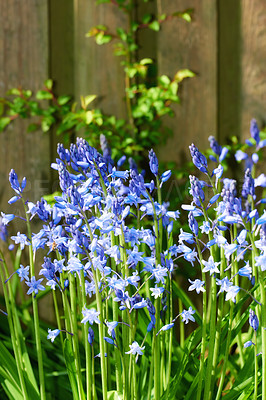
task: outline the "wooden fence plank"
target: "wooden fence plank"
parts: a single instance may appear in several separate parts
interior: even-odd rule
[[[0,0],[0,96],[4,96],[7,90],[16,87],[29,88],[34,91],[42,87],[43,82],[48,76],[48,7],[47,0]],[[30,122],[19,119],[4,132],[0,134],[0,210],[18,215],[24,215],[22,209],[18,203],[9,206],[7,202],[14,194],[9,185],[8,176],[10,169],[14,168],[20,179],[27,176],[27,185],[25,191],[25,198],[35,202],[44,194],[48,194],[50,186],[50,158],[49,135],[45,135],[41,132],[27,133],[27,127]],[[47,311],[51,299],[45,298],[40,302],[41,317],[47,320],[47,315],[52,316]],[[20,224],[16,224],[16,231],[25,232],[25,222]],[[36,267],[36,274],[40,267],[40,262]]]
[[[29,88],[34,91],[41,87],[48,74],[48,18],[47,0],[29,0],[25,2],[18,0],[1,0],[0,5],[0,91],[0,95],[4,96],[7,90],[16,87]],[[0,199],[1,209],[7,210],[7,201],[12,194],[11,189],[7,189],[8,185],[8,174],[11,168],[15,169],[19,177],[27,176],[28,181],[26,193],[30,195],[32,200],[37,200],[43,193],[47,193],[49,186],[49,136],[39,132],[27,133],[28,122],[18,120],[4,132],[0,136]]]
[[[242,86],[241,113],[241,130],[246,139],[249,135],[249,126],[251,118],[256,118],[260,127],[266,126],[266,72],[265,68],[266,62],[266,2],[263,0],[246,0],[241,2],[242,7],[241,14],[241,35],[242,55],[241,64]]]
[[[121,118],[125,116],[124,89],[123,71],[120,65],[121,60],[113,55],[113,48],[112,43],[100,46],[96,44],[93,38],[86,38],[85,35],[93,26],[100,25],[106,25],[112,33],[116,34],[116,27],[125,26],[127,22],[122,12],[116,7],[110,4],[103,4],[96,6],[94,1],[80,0],[76,0],[75,5],[75,88],[76,98],[78,99],[80,95],[94,94],[99,97],[94,103],[106,113],[116,115]]]
[[[165,23],[158,37],[158,58],[159,72],[173,77],[178,69],[188,68],[197,74],[196,78],[189,79],[183,82],[180,91],[181,104],[175,107],[176,116],[167,123],[175,134],[160,151],[160,160],[175,160],[179,165],[187,159],[189,152],[188,147],[193,141],[200,149],[205,149],[208,143],[208,136],[216,133],[217,129],[217,44],[216,37],[217,27],[216,2],[209,0],[200,1],[194,0],[189,2],[181,0],[175,1],[167,0],[161,2],[161,12],[171,13],[189,8],[193,8],[193,22],[189,24],[185,20],[174,19]]]

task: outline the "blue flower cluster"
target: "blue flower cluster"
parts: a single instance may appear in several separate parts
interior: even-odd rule
[[[63,195],[55,197],[55,204],[51,206],[43,198],[35,204],[27,202],[29,219],[36,216],[44,222],[41,230],[30,238],[19,232],[11,239],[22,248],[30,245],[35,253],[39,249],[48,249],[39,273],[42,279],[29,275],[29,268],[21,266],[17,272],[19,276],[29,287],[28,294],[37,295],[39,291],[45,290],[44,283],[53,290],[68,291],[70,274],[74,275],[82,286],[81,273],[85,278],[85,292],[88,297],[95,296],[97,289],[103,298],[111,298],[118,304],[121,314],[118,319],[122,320],[122,312],[126,310],[129,314],[136,313],[141,309],[145,309],[150,320],[146,331],[151,332],[156,326],[155,306],[151,299],[160,300],[162,313],[166,309],[165,300],[167,283],[174,269],[172,249],[163,249],[159,238],[165,235],[166,241],[171,233],[174,221],[179,217],[179,211],[168,211],[168,204],[155,201],[150,194],[156,189],[154,182],[145,183],[143,176],[135,168],[122,171],[119,166],[115,167],[110,155],[105,139],[101,137],[103,155],[88,145],[85,140],[78,138],[76,144],[72,144],[69,150],[58,144],[58,157],[51,167],[58,171],[60,187]],[[108,327],[109,339],[105,338],[108,343],[115,344],[116,336],[114,332],[119,321],[103,321],[100,311],[83,304],[81,323],[102,324]],[[149,154],[151,171],[156,177],[158,191],[164,182],[170,178],[171,171],[165,171],[160,177],[158,169],[158,161],[152,149]],[[20,197],[25,187],[25,179],[20,186],[16,173],[12,170],[10,174],[10,184],[17,194],[15,201]],[[132,349],[127,353],[142,354],[137,348],[136,342],[126,344]],[[62,330],[49,331],[48,338],[53,340]],[[95,333],[90,326],[88,339],[91,344]],[[140,223],[146,215],[150,222],[143,227]],[[12,220],[15,216],[11,214],[5,216],[6,223]],[[165,233],[159,231],[159,225],[163,228]],[[162,321],[157,326],[157,330],[162,325]],[[184,319],[188,322],[188,314]]]

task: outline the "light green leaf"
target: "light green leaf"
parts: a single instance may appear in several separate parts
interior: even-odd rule
[[[45,81],[45,87],[49,90],[51,90],[53,86],[53,82],[52,79],[49,79]]]
[[[77,387],[77,381],[76,379],[77,375],[75,367],[74,355],[70,341],[67,339],[65,339],[64,344],[64,355],[68,374],[72,390],[73,398],[75,400],[79,400],[79,397]]]
[[[155,20],[156,21],[151,21],[153,22],[149,23],[148,27],[149,25],[149,28],[155,31],[159,31],[160,29],[160,24],[159,22]]]
[[[93,112],[91,111],[86,111],[86,124],[89,125],[93,120]]]
[[[174,77],[174,80],[179,83],[180,82],[184,80],[186,78],[194,77],[196,74],[190,70],[188,69],[184,69],[177,71],[177,72]]]
[[[114,390],[110,391],[108,391],[107,395],[107,399],[110,400],[122,400],[123,398],[123,397],[122,393],[120,393]]]
[[[36,99],[41,100],[51,100],[53,97],[53,95],[47,91],[43,90],[41,90],[36,93]]]
[[[140,61],[140,62],[141,65],[152,64],[153,62],[154,61],[150,58],[145,58],[141,60]]]
[[[63,95],[61,96],[59,96],[57,100],[59,105],[61,106],[65,104],[71,100],[71,96]]]
[[[4,118],[0,118],[0,132],[4,130],[5,128],[10,122],[11,121],[10,118],[6,117],[2,117]]]

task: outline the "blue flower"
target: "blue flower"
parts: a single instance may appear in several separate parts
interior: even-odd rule
[[[193,314],[195,313],[195,309],[194,311],[191,306],[190,306],[188,310],[183,310],[181,314],[182,318],[182,322],[185,322],[185,324],[188,324],[189,321],[195,322],[195,317],[194,319]]]
[[[47,339],[51,339],[52,344],[53,343],[56,337],[60,334],[60,330],[58,329],[53,329],[55,330],[48,329],[48,334]]]
[[[11,239],[15,241],[16,244],[20,244],[21,251],[22,250],[23,250],[25,246],[26,245],[30,245],[30,242],[28,240],[26,235],[25,234],[21,234],[19,231],[17,234],[17,236],[11,236]]]
[[[193,281],[189,279],[188,280],[191,284],[188,289],[190,291],[196,290],[197,294],[201,293],[199,292],[204,292],[206,291],[204,287],[205,283],[206,282],[199,280],[201,279],[195,279],[197,280]]]
[[[100,324],[100,321],[98,317],[100,314],[101,313],[97,311],[93,308],[89,309],[85,307],[84,307],[82,311],[83,317],[84,317],[81,321],[81,323],[85,323],[89,322],[92,326],[94,322],[98,324]]]
[[[259,326],[259,322],[258,318],[255,313],[251,308],[249,311],[249,323],[252,328],[256,331],[258,330]]]
[[[215,273],[220,273],[219,269],[217,267],[222,263],[220,262],[214,262],[213,258],[211,255],[208,260],[209,261],[202,260],[203,265],[205,265],[205,266],[202,271],[203,272],[210,272],[210,276],[211,275]]]
[[[255,257],[255,258],[256,263],[255,264],[256,266],[260,266],[261,270],[261,271],[265,271],[266,269],[266,253],[264,252],[259,256]]]
[[[108,329],[108,334],[114,339],[116,338],[115,331],[116,326],[117,328],[118,322],[116,321],[109,322],[107,321],[105,322]]]
[[[258,144],[260,140],[260,136],[259,133],[260,133],[257,123],[255,119],[252,119],[250,123],[250,132],[251,136],[256,142],[256,144]]]
[[[192,159],[193,164],[201,171],[207,174],[208,173],[207,168],[207,160],[205,156],[201,153],[199,151],[197,147],[193,144],[192,143],[189,147]]]
[[[192,212],[189,212],[188,216],[188,220],[189,226],[191,230],[195,236],[198,236],[198,223],[194,217]]]
[[[202,186],[199,180],[194,176],[190,175],[189,177],[190,181],[190,185],[191,185],[189,193],[191,194],[193,198],[193,202],[194,202],[196,206],[201,207],[201,203],[204,202],[205,198],[204,192],[203,191]]]
[[[27,266],[25,267],[21,264],[19,269],[16,271],[19,277],[21,282],[24,280],[29,281],[29,268],[31,267]]]
[[[245,342],[243,346],[244,346],[244,348],[250,347],[251,346],[256,344],[251,341],[246,341],[248,342]]]
[[[240,291],[240,287],[239,287],[235,285],[231,285],[228,289],[226,295],[225,300],[228,301],[231,299],[235,304],[236,300],[235,298],[239,291]]]
[[[40,291],[46,290],[45,289],[45,288],[41,283],[43,279],[36,280],[35,276],[34,275],[31,279],[31,281],[26,281],[25,283],[29,286],[29,290],[27,292],[28,295],[32,293],[36,293],[34,294],[37,295],[40,289]]]
[[[156,176],[158,175],[158,160],[154,151],[152,148],[149,152],[149,164],[151,172]]]
[[[150,289],[152,293],[152,297],[153,295],[155,299],[156,299],[162,295],[164,291],[164,288],[162,287],[157,287],[157,284],[154,288],[150,288]]]
[[[91,346],[94,340],[94,332],[92,328],[90,327],[89,326],[88,335],[88,341]]]
[[[140,347],[136,341],[133,341],[131,345],[129,345],[130,349],[127,353],[126,351],[125,354],[130,354],[137,355],[135,354],[142,355],[143,355],[143,351],[145,348],[145,346],[141,347]]]

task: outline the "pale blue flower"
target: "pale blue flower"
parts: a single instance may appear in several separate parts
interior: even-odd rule
[[[98,317],[101,314],[97,310],[93,308],[89,309],[85,307],[84,307],[82,311],[83,317],[84,317],[81,321],[81,323],[85,323],[89,322],[92,325],[95,321],[95,323],[100,324],[100,321]]]
[[[143,351],[145,348],[145,346],[141,347],[139,345],[136,341],[133,341],[131,345],[129,345],[130,349],[127,353],[126,351],[125,354],[130,354],[137,355],[135,354],[142,355],[143,355]]]
[[[205,266],[202,271],[205,272],[209,272],[210,274],[211,275],[215,273],[220,273],[219,269],[217,267],[222,263],[220,262],[214,262],[213,258],[211,255],[208,260],[209,261],[202,260],[203,265],[205,265]]]
[[[190,285],[188,289],[190,291],[196,290],[197,294],[201,293],[199,292],[204,292],[206,291],[204,287],[205,283],[206,282],[199,280],[201,279],[195,279],[197,280],[193,281],[189,279],[187,280],[191,283],[191,287]]]
[[[161,296],[165,289],[162,287],[157,287],[157,284],[154,288],[150,288],[150,289],[152,293],[152,297],[153,295],[155,299],[156,299]]]
[[[53,329],[55,330],[48,329],[48,332],[47,339],[50,339],[52,343],[53,343],[56,337],[60,334],[60,330],[58,329]]]
[[[20,244],[21,251],[22,250],[23,250],[25,246],[26,245],[30,245],[30,241],[29,243],[27,236],[24,234],[19,233],[21,232],[17,232],[17,236],[11,236],[11,239],[15,241],[15,244]]]
[[[191,306],[190,306],[188,310],[183,310],[181,314],[182,318],[182,322],[185,322],[183,323],[188,324],[189,321],[195,322],[195,317],[194,319],[193,314],[195,313],[195,309],[194,311]]]

